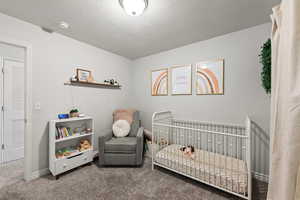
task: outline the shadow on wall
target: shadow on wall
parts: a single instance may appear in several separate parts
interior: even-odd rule
[[[255,122],[252,121],[251,129],[252,131],[252,145],[251,143],[252,149],[252,169],[256,174],[257,176],[261,176],[261,178],[266,180],[269,173],[269,161],[270,149],[269,151],[270,143],[270,138],[268,134]]]
[[[42,137],[40,141],[41,141],[39,145],[38,160],[38,165],[36,170],[42,170],[48,168],[49,162],[48,156],[49,154],[49,123],[47,123],[43,132],[43,133]],[[37,156],[37,153],[33,153],[33,156]]]

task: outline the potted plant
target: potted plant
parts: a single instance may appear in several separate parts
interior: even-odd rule
[[[70,112],[70,116],[71,118],[74,117],[79,117],[79,113],[78,109],[72,109]]]

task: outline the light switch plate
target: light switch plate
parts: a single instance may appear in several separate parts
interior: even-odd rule
[[[40,110],[41,108],[41,106],[40,102],[36,102],[34,106],[35,111],[36,110]]]

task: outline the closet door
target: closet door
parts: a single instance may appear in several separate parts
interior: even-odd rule
[[[3,62],[3,67],[4,71],[3,76],[3,93],[4,91],[3,100],[3,138],[3,162],[7,162],[19,159],[24,157],[24,133],[25,125],[24,100],[25,92],[24,87],[25,83],[24,76],[24,63],[12,60],[4,59]]]
[[[3,82],[4,84],[3,77],[3,73],[1,73],[1,71],[3,68],[3,57],[0,56],[0,114],[1,112],[0,119],[0,164],[4,163],[3,162],[3,147],[5,147],[1,144],[3,144],[3,129],[4,131],[3,124],[3,120],[4,114],[2,109],[1,108],[2,104],[3,106],[3,101],[4,97],[3,99],[4,94],[3,89]],[[1,168],[1,164],[0,166]]]

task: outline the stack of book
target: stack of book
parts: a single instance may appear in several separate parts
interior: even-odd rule
[[[73,136],[74,134],[71,130],[71,128],[69,127],[57,127],[56,138],[57,139],[61,139],[66,137]]]

